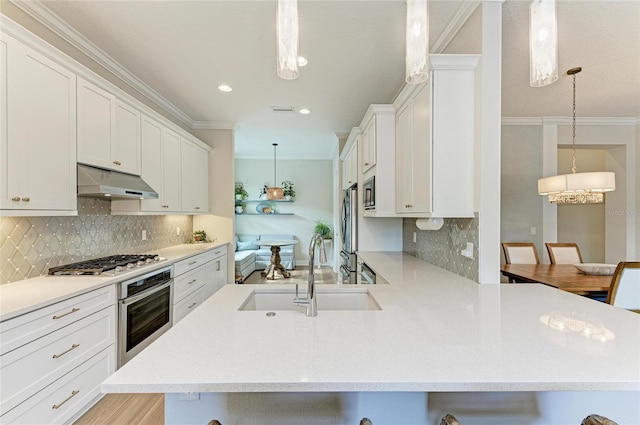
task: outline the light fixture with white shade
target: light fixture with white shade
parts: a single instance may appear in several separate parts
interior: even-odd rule
[[[615,174],[612,172],[595,172],[577,173],[576,160],[576,86],[576,74],[580,72],[583,68],[577,67],[567,71],[567,75],[572,75],[573,79],[573,100],[572,139],[573,156],[572,157],[572,173],[563,175],[552,176],[544,178],[538,180],[538,193],[541,195],[548,195],[549,203],[566,204],[595,204],[604,202],[604,192],[615,190]]]
[[[298,18],[297,0],[278,0],[277,5],[277,73],[280,78],[288,80],[297,78],[299,76],[298,61],[298,39],[299,35]]]
[[[279,200],[284,199],[284,195],[282,187],[276,187],[276,167],[277,159],[276,152],[278,144],[273,142],[274,150],[274,176],[273,187],[267,187],[267,199],[272,200]]]
[[[533,0],[530,7],[530,87],[540,87],[548,85],[554,82],[558,79],[558,45],[556,11],[556,0]]]
[[[427,80],[429,75],[428,53],[429,47],[428,6],[428,0],[407,0],[406,35],[406,75],[405,79],[408,84],[418,84]]]

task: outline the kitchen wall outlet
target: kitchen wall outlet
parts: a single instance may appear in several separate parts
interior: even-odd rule
[[[473,256],[473,243],[467,242],[467,244],[466,249],[461,250],[461,255],[467,258],[471,259],[475,258]]]
[[[530,230],[530,234],[532,235],[536,235],[537,231],[536,227],[531,227]]]
[[[147,235],[146,230],[142,230],[141,240],[144,241],[147,239]]]
[[[200,398],[200,393],[198,392],[188,392],[184,393],[179,394],[179,400],[184,401],[192,401],[199,400]]]
[[[181,232],[181,230],[179,226],[177,227],[176,228],[176,235],[179,236],[180,236]]]
[[[413,243],[416,243],[417,241],[417,232],[413,232]]]

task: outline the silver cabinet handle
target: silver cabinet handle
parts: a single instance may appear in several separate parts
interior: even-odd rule
[[[198,304],[196,303],[198,302],[196,302],[192,303],[189,307],[188,305],[188,309],[190,309]]]
[[[220,263],[219,259],[216,263],[216,271],[220,271],[221,269]]]
[[[198,206],[194,208],[197,210],[198,210],[201,208]]]
[[[79,390],[73,390],[70,396],[68,397],[60,403],[58,404],[54,404],[52,407],[52,409],[57,409],[61,407],[63,405],[80,392]]]
[[[80,346],[80,344],[72,344],[72,346],[68,349],[59,354],[55,354],[51,357],[55,359],[59,358]]]
[[[198,261],[192,261],[194,262],[189,262],[188,265],[190,266],[198,263],[196,262]]]
[[[369,164],[370,163],[366,162],[365,161],[364,166],[368,166]]]
[[[167,208],[170,206],[168,205],[162,205],[162,208]]]
[[[198,279],[195,279],[191,280],[189,283],[188,281],[188,285],[190,285],[198,281],[196,280]]]
[[[55,315],[51,318],[54,320],[55,320],[59,319],[68,315],[79,311],[81,309],[79,308],[75,308],[75,307],[73,308],[69,312],[59,315]]]

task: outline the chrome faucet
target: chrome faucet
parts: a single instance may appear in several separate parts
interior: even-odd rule
[[[296,282],[296,294],[293,302],[298,305],[302,305],[306,306],[306,317],[317,317],[317,303],[315,291],[314,263],[315,251],[315,245],[318,244],[320,253],[320,263],[326,262],[326,253],[324,247],[324,238],[319,234],[317,233],[312,236],[309,246],[309,262],[308,283],[307,296],[305,300],[298,297],[298,285]]]

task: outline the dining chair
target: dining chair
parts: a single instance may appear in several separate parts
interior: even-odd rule
[[[640,313],[640,262],[619,262],[612,277],[612,279],[607,296],[606,302],[614,306],[634,311]]]
[[[450,414],[447,414],[443,416],[439,425],[461,425],[461,424],[454,416]]]
[[[588,416],[581,422],[581,425],[618,425],[617,423],[605,417],[598,415],[593,414]]]
[[[576,243],[545,243],[549,256],[551,264],[574,264],[583,263],[579,248]]]
[[[535,244],[531,242],[503,242],[502,245],[507,265],[508,264],[539,264],[539,258]]]

